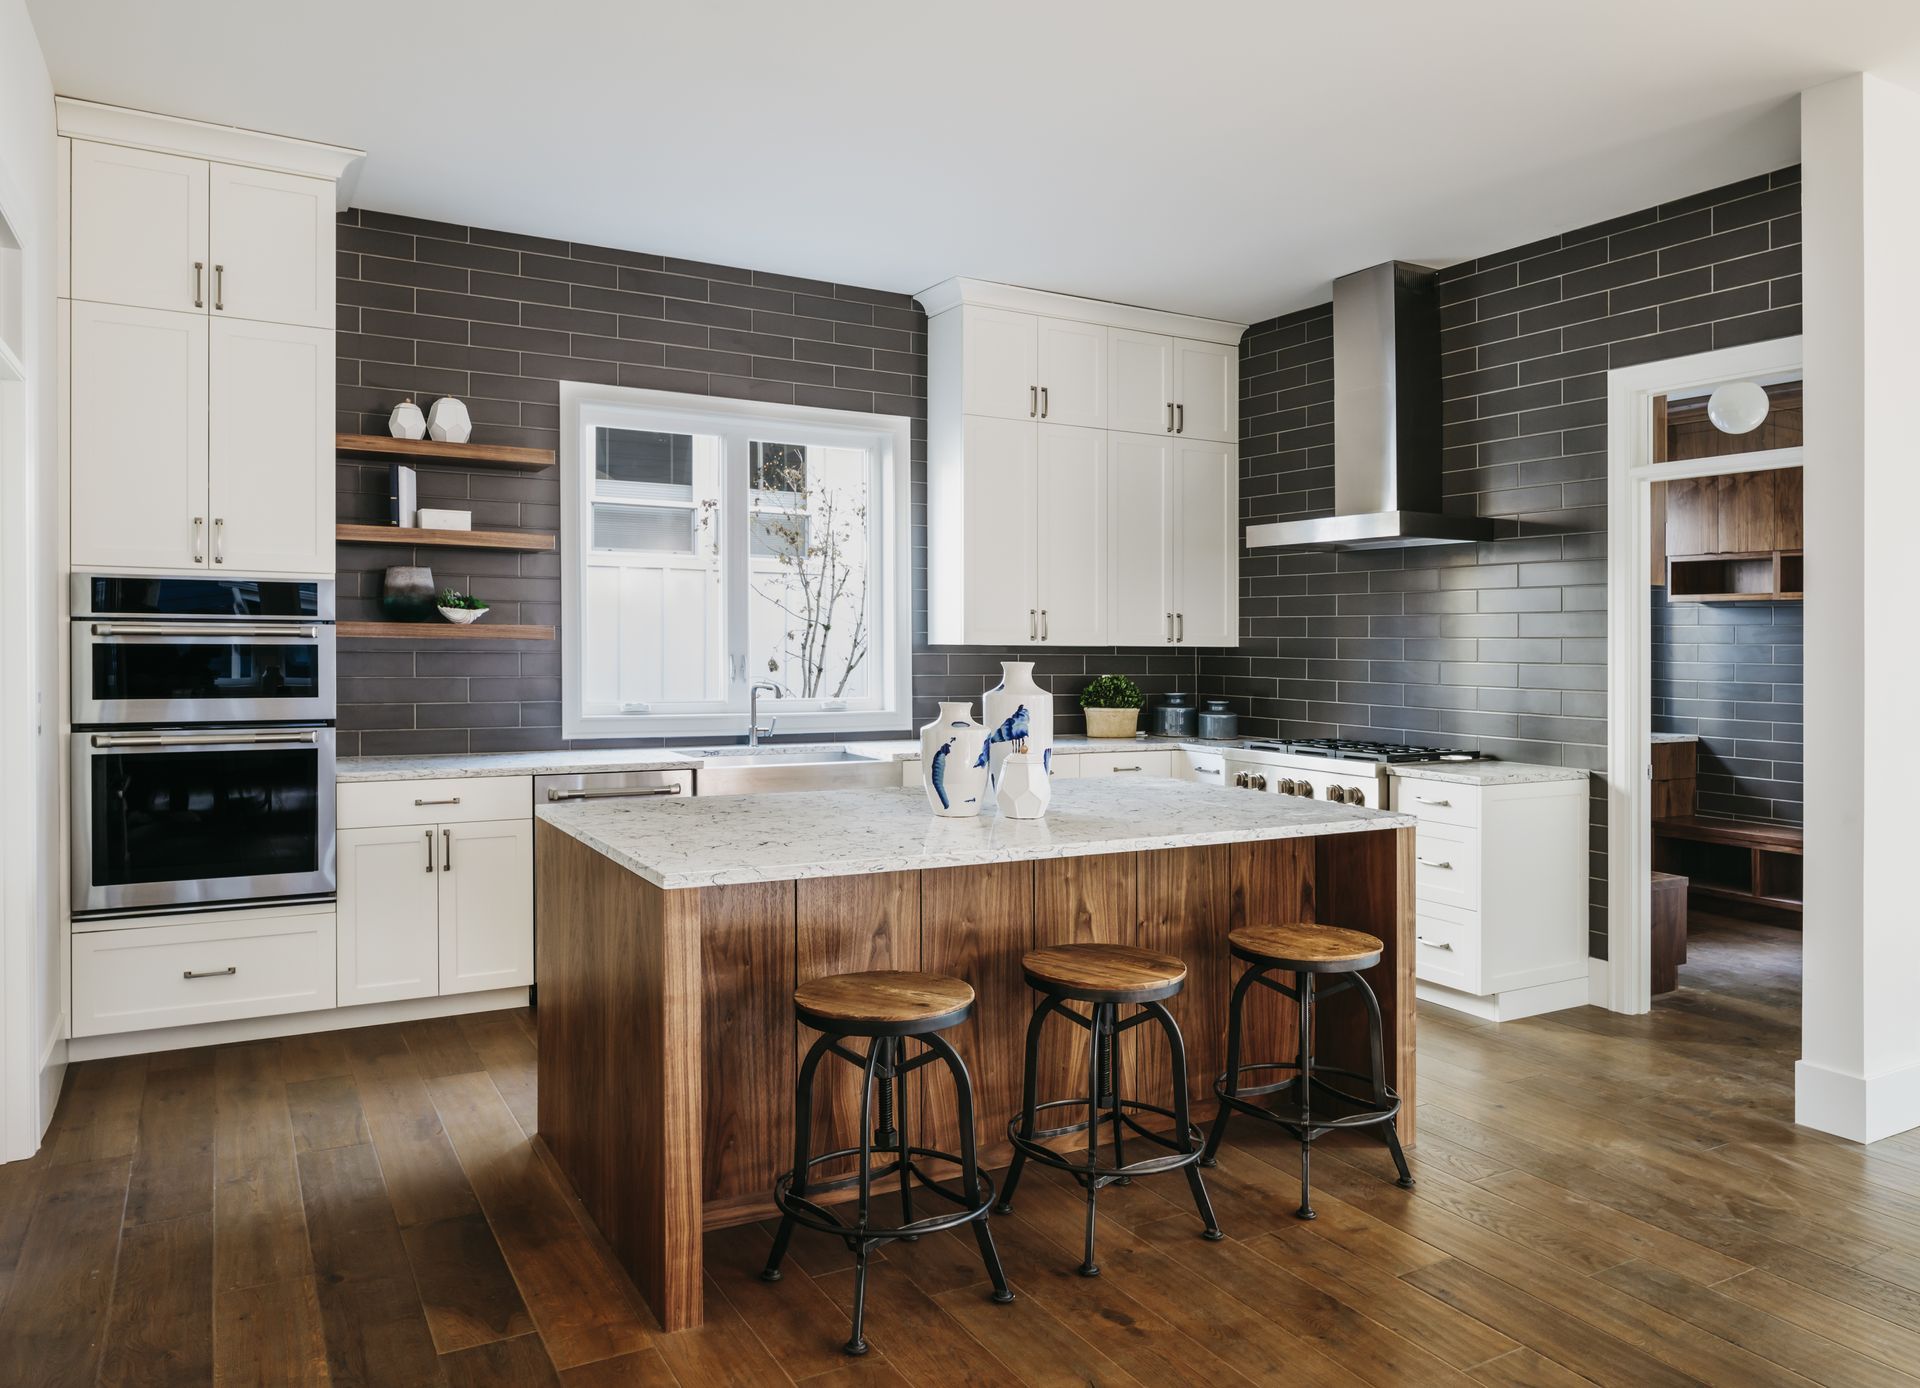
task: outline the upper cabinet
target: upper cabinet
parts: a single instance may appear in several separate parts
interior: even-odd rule
[[[929,640],[936,645],[1237,645],[1238,531],[1238,342],[1243,326],[958,279],[919,295],[929,314]]]
[[[332,576],[334,569],[334,233],[337,180],[359,157],[354,151],[62,99],[57,104],[66,179],[62,321],[66,329],[67,459],[71,482],[71,563],[82,570]]]

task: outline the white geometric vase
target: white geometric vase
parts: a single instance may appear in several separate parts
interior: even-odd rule
[[[392,437],[405,440],[419,440],[425,436],[427,427],[425,418],[417,405],[410,399],[405,399],[392,410],[389,417],[389,430]]]
[[[1024,737],[1029,752],[1039,757],[1043,768],[1050,773],[1054,739],[1053,696],[1032,679],[1033,662],[1003,661],[1003,681],[983,696],[983,716],[991,740],[990,772],[997,786],[1001,767],[1012,750],[1016,738]],[[1008,725],[1016,718],[1025,723],[1024,732]]]
[[[429,435],[436,441],[465,444],[471,437],[472,423],[468,409],[460,400],[450,397],[442,397],[434,402],[428,414],[427,427]]]
[[[1043,754],[1030,751],[1009,753],[1003,761],[997,781],[996,804],[1002,816],[1011,819],[1037,819],[1044,815],[1050,801],[1050,774]]]
[[[970,702],[941,702],[936,718],[920,730],[921,763],[923,783],[930,806],[936,816],[955,818],[977,816],[987,795],[986,730],[972,719]]]

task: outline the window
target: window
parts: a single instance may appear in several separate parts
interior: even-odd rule
[[[900,731],[908,725],[909,610],[906,513],[909,424],[902,418],[567,383],[562,388],[563,718],[567,737],[738,734],[744,730],[750,685],[766,681],[783,692],[769,709],[784,731]]]

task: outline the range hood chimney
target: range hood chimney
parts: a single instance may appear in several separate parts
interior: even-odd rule
[[[1246,528],[1247,547],[1334,550],[1385,548],[1470,542],[1494,538],[1492,522],[1473,516],[1447,515],[1441,511],[1441,431],[1439,321],[1435,272],[1420,266],[1390,261],[1333,281],[1334,391],[1334,515],[1253,525]]]

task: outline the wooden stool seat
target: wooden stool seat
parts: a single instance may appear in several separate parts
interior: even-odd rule
[[[1313,923],[1284,924],[1246,927],[1232,930],[1228,937],[1231,953],[1241,961],[1277,967],[1291,972],[1328,973],[1356,972],[1377,965],[1385,948],[1379,938],[1357,931]]]
[[[910,1036],[943,1030],[966,1019],[974,1000],[974,989],[963,980],[931,973],[887,970],[844,974],[813,979],[795,989],[794,1000],[799,1019],[813,1029],[841,1035],[872,1036]]]
[[[1185,964],[1174,956],[1131,946],[1090,943],[1079,943],[1047,947],[1028,952],[1022,960],[1027,983],[1036,990],[1079,1001],[1139,1004],[1158,1001],[1181,992],[1187,970]]]

